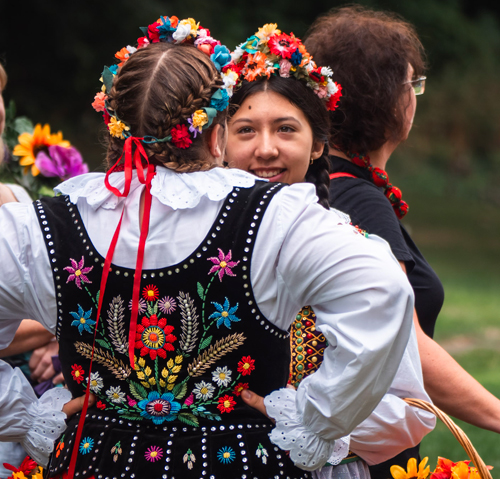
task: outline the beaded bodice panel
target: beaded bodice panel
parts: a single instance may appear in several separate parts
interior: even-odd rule
[[[278,329],[263,316],[256,305],[250,282],[250,265],[254,242],[263,215],[270,201],[281,185],[258,182],[253,188],[235,188],[225,201],[213,226],[200,246],[179,264],[156,270],[143,270],[137,327],[134,339],[134,368],[130,364],[128,355],[131,302],[134,271],[112,265],[106,287],[100,319],[96,318],[99,288],[104,260],[91,243],[76,207],[65,197],[37,201],[35,206],[46,241],[53,272],[58,308],[56,335],[60,345],[60,356],[67,385],[75,397],[83,394],[88,383],[98,402],[87,413],[81,444],[71,445],[79,417],[70,418],[66,434],[57,444],[51,465],[51,475],[65,471],[73,445],[79,448],[78,471],[83,474],[106,469],[108,463],[123,469],[123,477],[132,477],[130,462],[140,471],[138,453],[145,467],[157,462],[168,463],[167,456],[190,435],[191,453],[186,448],[182,470],[217,470],[214,463],[229,465],[235,461],[236,425],[244,421],[247,426],[261,428],[256,451],[269,430],[270,421],[240,399],[241,392],[248,387],[262,396],[286,384],[290,354],[288,333]],[[193,458],[203,456],[202,437],[215,423],[217,428],[235,430],[233,439],[213,453],[215,462],[198,464]],[[163,429],[171,438],[171,449],[166,449],[167,441],[150,441]],[[123,426],[126,430],[116,436],[112,429]],[[203,477],[201,471],[185,477]],[[94,357],[89,379],[90,357]]]

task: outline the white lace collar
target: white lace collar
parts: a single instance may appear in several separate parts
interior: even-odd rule
[[[157,167],[157,172],[152,182],[151,194],[162,203],[174,209],[187,209],[196,207],[204,195],[211,201],[219,201],[225,198],[234,187],[252,187],[255,182],[255,176],[238,169],[227,169],[219,167],[207,171],[187,173],[178,173],[163,167]],[[107,189],[104,183],[105,173],[88,173],[70,179],[62,183],[55,188],[56,193],[69,195],[72,203],[76,203],[79,198],[85,198],[88,204],[95,210],[99,208],[114,209],[125,198],[119,198]],[[125,180],[123,171],[110,174],[110,183],[122,192]],[[138,180],[136,172],[134,171],[130,192],[143,186]]]

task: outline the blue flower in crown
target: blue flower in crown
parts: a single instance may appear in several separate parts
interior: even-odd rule
[[[230,50],[226,46],[222,45],[216,45],[214,48],[214,53],[209,57],[215,65],[218,71],[222,71],[220,70],[231,61],[231,57]]]
[[[92,327],[96,324],[95,321],[91,320],[90,317],[92,313],[92,307],[89,311],[85,312],[83,308],[78,304],[78,312],[69,312],[75,319],[71,324],[71,326],[77,326],[80,334],[84,333],[82,331],[92,332]]]
[[[293,65],[295,66],[300,65],[300,64],[302,60],[302,55],[299,50],[298,47],[292,54],[290,59],[292,64]]]
[[[157,30],[160,35],[160,39],[166,40],[170,40],[172,36],[172,33],[175,32],[177,27],[172,27],[171,19],[168,16],[164,17],[160,16],[162,24],[157,27]]]
[[[260,40],[259,36],[254,35],[250,37],[244,43],[240,45],[240,48],[244,50],[249,53],[254,54],[258,51],[258,47]]]
[[[212,96],[211,99],[210,106],[218,111],[222,111],[226,109],[229,103],[229,96],[226,90],[222,90],[218,89]]]
[[[239,302],[231,308],[227,296],[225,299],[224,306],[216,302],[212,302],[217,311],[213,313],[209,316],[209,319],[218,319],[216,324],[218,328],[223,324],[229,329],[231,329],[231,322],[238,322],[242,320],[234,315],[238,308]]]

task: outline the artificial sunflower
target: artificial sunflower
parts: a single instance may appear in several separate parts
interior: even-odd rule
[[[407,471],[400,466],[396,465],[391,466],[390,470],[391,474],[394,479],[425,479],[429,476],[430,472],[430,466],[426,466],[428,461],[428,457],[425,457],[420,463],[417,471],[417,462],[415,458],[409,458],[407,465]]]
[[[35,161],[38,154],[42,151],[48,150],[49,147],[55,145],[67,148],[70,147],[70,142],[64,140],[61,131],[55,134],[51,134],[50,125],[46,124],[42,127],[42,125],[37,123],[32,134],[26,132],[19,135],[18,140],[19,143],[14,147],[13,154],[21,157],[19,164],[25,167],[24,172],[26,175],[31,165],[31,171],[33,176],[37,176],[40,172],[39,168],[36,166]]]

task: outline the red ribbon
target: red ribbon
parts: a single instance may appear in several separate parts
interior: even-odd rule
[[[134,355],[139,299],[141,275],[144,257],[145,245],[149,230],[152,199],[151,190],[151,182],[156,173],[155,166],[151,165],[141,142],[143,138],[129,137],[125,140],[123,153],[115,164],[106,172],[105,181],[106,188],[118,197],[127,197],[130,191],[134,166],[137,172],[137,176],[141,184],[146,184],[145,193],[144,214],[141,226],[139,244],[133,286],[131,318],[129,332],[129,358],[132,369],[134,369]],[[125,206],[106,255],[100,286],[98,306],[92,351],[89,368],[88,379],[85,398],[74,443],[68,471],[68,479],[73,479],[74,475],[81,437],[89,402],[91,373],[95,347],[97,329],[101,311],[107,281],[111,267],[112,260],[121,228]],[[109,183],[109,176],[119,166],[124,157],[124,166],[125,183],[123,192]]]

